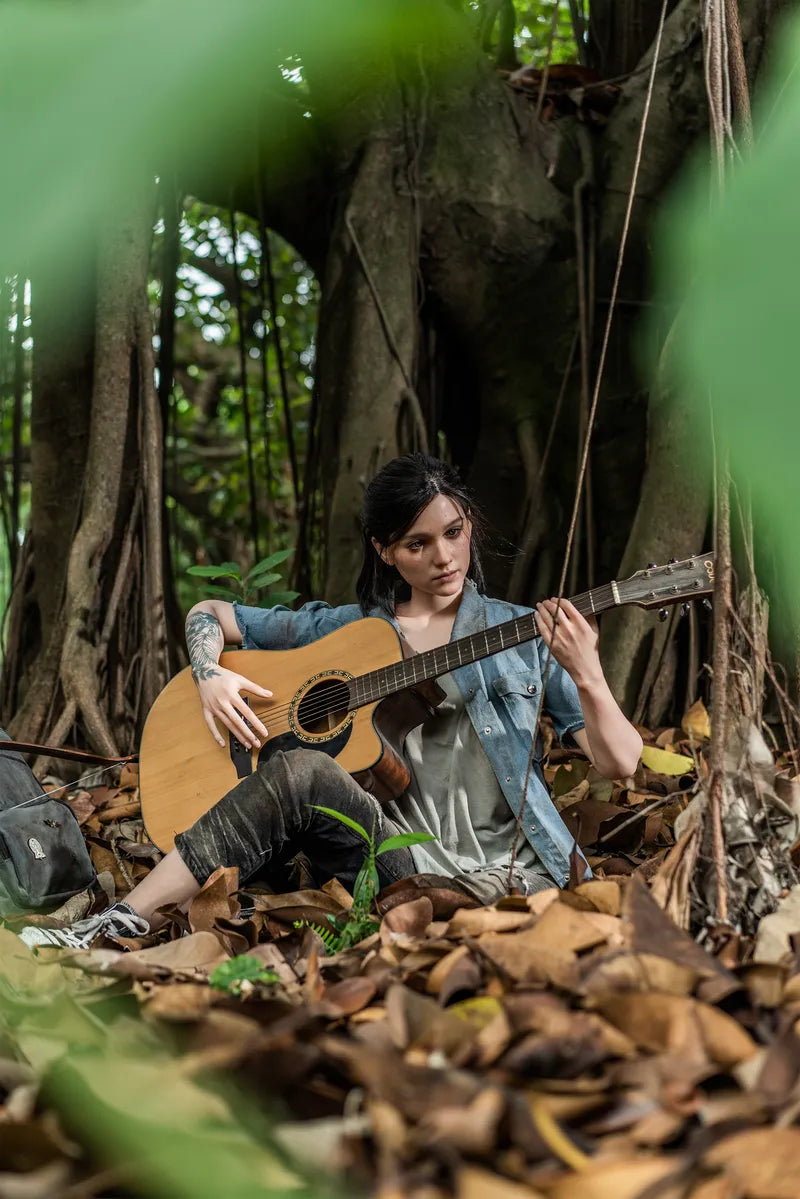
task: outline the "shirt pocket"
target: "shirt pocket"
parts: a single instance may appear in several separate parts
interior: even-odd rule
[[[541,681],[537,674],[529,669],[503,675],[493,681],[492,690],[496,698],[495,705],[501,716],[510,719],[513,726],[532,735],[535,728],[541,695]],[[541,757],[540,747],[537,743],[537,757]]]

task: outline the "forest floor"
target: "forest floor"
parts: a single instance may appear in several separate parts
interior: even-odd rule
[[[243,915],[235,870],[218,870],[190,906],[155,937],[82,951],[29,951],[9,929],[0,930],[0,1095],[0,1199],[72,1199],[149,1195],[209,1199],[368,1194],[394,1199],[793,1199],[800,1196],[800,1064],[800,959],[790,938],[796,892],[784,887],[780,911],[751,938],[709,925],[697,936],[707,884],[702,842],[685,813],[704,775],[709,717],[697,704],[678,729],[647,732],[643,765],[626,786],[599,779],[580,755],[550,746],[546,770],[555,801],[594,866],[594,881],[530,896],[510,895],[492,907],[471,907],[442,880],[426,876],[396,884],[379,895],[379,929],[351,948],[330,954],[315,930],[346,911],[352,900],[337,882],[280,895],[256,891],[254,914]],[[127,768],[117,787],[74,792],[68,799],[82,826],[107,898],[121,898],[158,859],[138,816],[137,774]],[[779,759],[776,777],[789,777]]]

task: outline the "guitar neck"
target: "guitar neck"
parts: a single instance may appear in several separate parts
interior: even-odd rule
[[[357,708],[380,700],[407,688],[438,677],[458,668],[533,639],[539,632],[535,613],[528,613],[521,617],[499,624],[396,663],[357,677],[349,683],[352,699],[351,708]],[[585,616],[594,615],[619,604],[616,585],[612,582],[572,597],[571,603]]]

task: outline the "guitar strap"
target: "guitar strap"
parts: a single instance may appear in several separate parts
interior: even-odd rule
[[[112,766],[138,762],[139,754],[133,754],[111,758],[67,747],[57,748],[39,744],[0,739],[0,751],[4,751],[33,754],[110,767]]]

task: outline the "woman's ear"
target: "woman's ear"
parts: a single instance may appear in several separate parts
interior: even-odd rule
[[[384,547],[372,536],[371,541],[376,552],[383,562],[390,566],[394,566],[394,556],[391,547]]]

